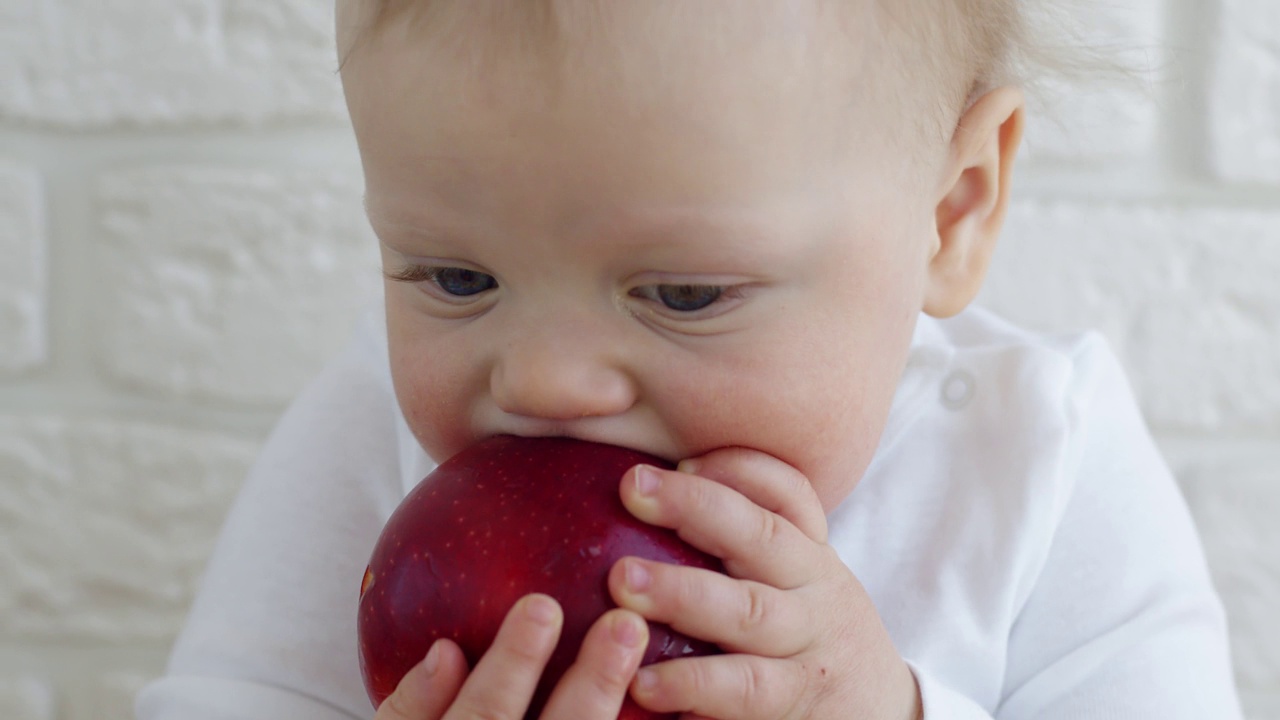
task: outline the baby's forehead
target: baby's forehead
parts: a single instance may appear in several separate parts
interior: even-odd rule
[[[936,119],[922,117],[956,101],[939,97],[944,87],[955,84],[939,76],[953,70],[948,63],[920,56],[922,26],[935,22],[920,7],[968,0],[599,0],[339,0],[340,5],[359,5],[363,16],[355,33],[360,41],[389,36],[420,45],[433,62],[462,63],[466,77],[492,82],[510,81],[520,86],[543,85],[539,92],[553,92],[555,87],[592,85],[626,89],[628,102],[652,106],[652,94],[683,87],[686,93],[730,95],[752,85],[769,94],[773,103],[847,103],[854,111],[897,115],[896,124],[939,125]]]
[[[685,0],[495,0],[487,3],[468,0],[338,0],[342,3],[361,3],[369,9],[367,29],[374,36],[392,26],[440,50],[469,55],[476,62],[504,52],[536,59],[555,59],[568,66],[608,56],[615,63],[647,64],[660,71],[673,71],[690,55],[720,55],[726,64],[750,62],[754,57],[769,57],[776,63],[786,63],[823,54],[865,54],[876,49],[886,38],[875,30],[877,0],[744,0],[696,2]]]
[[[484,66],[486,60],[520,53],[526,58],[551,59],[563,71],[610,67],[598,59],[612,55],[656,76],[684,73],[689,51],[720,56],[724,73],[750,74],[750,60],[793,68],[791,82],[814,84],[849,73],[846,88],[867,98],[873,90],[885,96],[879,102],[899,104],[899,125],[912,124],[929,140],[949,140],[962,109],[986,89],[1019,79],[1009,57],[1027,41],[1021,0],[339,0],[339,44],[344,58],[358,42],[391,31]]]

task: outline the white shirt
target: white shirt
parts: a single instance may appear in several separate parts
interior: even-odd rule
[[[890,634],[921,685],[926,720],[1013,719],[1235,720],[1241,716],[1231,671],[1225,622],[1189,512],[1147,430],[1117,359],[1098,335],[1040,336],[1015,329],[978,308],[942,322],[922,316],[880,447],[860,484],[829,517],[830,541],[870,594]],[[392,392],[381,316],[371,312],[348,346],[285,412],[252,469],[226,523],[164,677],[147,686],[137,699],[139,720],[350,720],[374,715],[359,674],[355,623],[359,584],[377,534],[405,494],[435,466],[409,433]]]

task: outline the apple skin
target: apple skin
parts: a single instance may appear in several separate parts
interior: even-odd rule
[[[635,556],[662,562],[724,571],[719,560],[684,543],[674,532],[637,521],[622,505],[617,489],[626,470],[640,463],[671,469],[665,460],[629,449],[572,439],[495,436],[480,442],[442,463],[409,493],[388,520],[376,544],[361,587],[358,615],[360,662],[366,689],[376,709],[438,638],[450,638],[459,644],[472,668],[491,644],[505,615],[519,598],[537,591],[554,597],[564,610],[564,627],[525,717],[537,719],[557,681],[574,660],[587,630],[606,610],[615,607],[607,587],[608,571],[620,557]],[[715,645],[689,638],[664,625],[649,622],[650,638],[641,665],[674,658],[719,653]],[[675,717],[646,711],[627,698],[618,717],[627,720]]]

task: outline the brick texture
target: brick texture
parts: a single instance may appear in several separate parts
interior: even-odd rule
[[[173,0],[165,2],[138,2],[134,0],[5,0],[0,15],[0,118],[68,127],[85,128],[127,124],[161,125],[227,123],[260,124],[267,120],[300,119],[333,121],[341,118],[342,100],[335,73],[337,62],[332,40],[332,3],[328,0]]]
[[[1276,490],[1276,467],[1280,467],[1280,452],[1256,451],[1206,453],[1177,469],[1203,538],[1216,585],[1222,595],[1232,623],[1232,642],[1240,688],[1260,695],[1280,688],[1280,627],[1272,621],[1280,601],[1280,557],[1274,552],[1280,545],[1280,525],[1274,521],[1280,514],[1280,494]]]
[[[33,168],[0,160],[0,259],[0,339],[0,375],[22,371],[46,361],[46,239],[44,231],[44,210],[39,173]]]
[[[110,672],[97,677],[88,687],[84,697],[73,708],[70,720],[131,720],[135,719],[134,708],[134,700],[137,693],[151,677],[137,672]]]
[[[1186,208],[1173,205],[1124,205],[1112,203],[1020,202],[1010,213],[1009,229],[998,248],[982,301],[1005,316],[1030,327],[1055,330],[1097,328],[1103,331],[1123,358],[1151,423],[1162,429],[1280,431],[1280,309],[1275,278],[1280,277],[1280,213],[1213,207]]]
[[[1280,3],[1263,0],[1222,0],[1220,19],[1213,45],[1214,55],[1212,78],[1207,90],[1213,168],[1221,178],[1232,181],[1280,184]]]
[[[379,266],[375,241],[360,208],[359,173],[327,171],[270,172],[196,167],[142,169],[115,173],[101,182],[100,292],[104,300],[98,341],[109,375],[131,385],[170,394],[258,404],[283,403],[346,340],[358,313],[378,296]]]
[[[55,720],[55,698],[52,684],[46,679],[31,674],[7,675],[0,673],[0,716],[8,720]]]
[[[1242,691],[1242,703],[1248,720],[1280,720],[1280,693],[1261,693],[1250,691]]]
[[[192,597],[199,572],[232,497],[252,459],[258,444],[200,432],[118,421],[35,416],[0,416],[0,526],[5,527],[5,542],[0,547],[0,638],[130,641],[171,639]]]

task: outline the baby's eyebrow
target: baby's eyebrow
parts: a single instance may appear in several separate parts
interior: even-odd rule
[[[371,202],[367,194],[362,197],[362,206],[366,216],[373,224],[377,225],[407,229],[413,229],[414,225],[399,217],[394,213],[387,211],[379,205]]]
[[[790,227],[780,218],[770,217],[758,212],[717,209],[706,211],[687,209],[668,213],[656,213],[648,217],[636,218],[635,223],[615,226],[617,242],[638,248],[675,243],[714,250],[720,247],[737,253],[747,249],[766,251],[776,246],[779,237],[796,232],[796,228]]]
[[[745,251],[764,250],[775,244],[769,242],[770,235],[758,228],[740,228],[694,223],[682,223],[652,228],[646,228],[629,232],[623,230],[609,236],[620,247],[630,250],[641,251],[673,247],[713,254],[740,255]]]
[[[577,239],[584,243],[605,240],[626,251],[637,253],[678,253],[685,256],[692,254],[731,265],[736,261],[781,262],[792,259],[809,244],[794,236],[798,233],[816,240],[815,228],[789,223],[786,212],[755,207],[719,206],[682,206],[603,213],[591,221]],[[495,228],[469,224],[465,217],[451,213],[443,206],[431,212],[366,197],[363,204],[371,225],[382,241],[410,252],[415,244],[429,245],[437,253],[453,248],[468,248],[487,240],[510,240],[510,235],[496,233]],[[778,242],[787,237],[793,242]]]
[[[426,240],[436,242],[443,242],[469,236],[465,227],[445,221],[442,215],[435,213],[415,213],[410,215],[370,202],[367,194],[363,201],[364,211],[374,232],[385,241],[389,235],[405,240]]]

